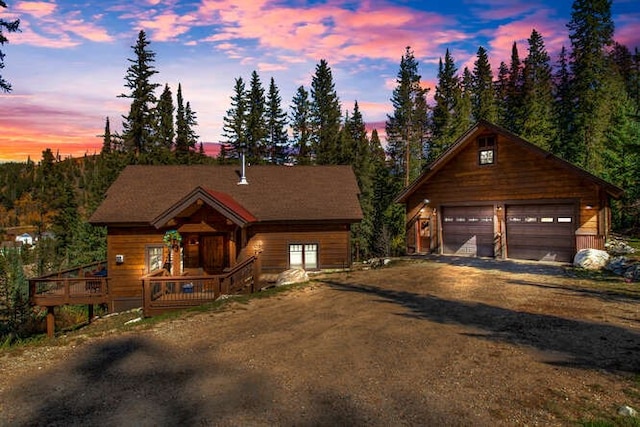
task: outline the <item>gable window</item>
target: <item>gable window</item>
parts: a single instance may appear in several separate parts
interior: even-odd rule
[[[478,138],[477,142],[478,144],[478,161],[479,165],[491,165],[495,163],[496,151],[496,137],[492,135]]]
[[[290,268],[301,268],[307,270],[318,269],[318,244],[289,244],[289,262]]]

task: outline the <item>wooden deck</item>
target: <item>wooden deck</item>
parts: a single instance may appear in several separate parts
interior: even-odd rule
[[[196,306],[214,301],[223,295],[251,293],[259,289],[258,281],[260,269],[258,259],[253,255],[221,275],[173,276],[164,276],[157,273],[148,275],[142,278],[144,300],[143,305],[143,312],[145,316],[151,316],[172,310]]]

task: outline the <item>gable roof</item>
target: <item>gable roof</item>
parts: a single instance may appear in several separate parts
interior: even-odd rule
[[[159,226],[170,216],[187,207],[190,202],[199,198],[239,225],[254,222],[301,221],[337,221],[356,222],[363,218],[358,198],[359,190],[352,168],[348,166],[252,166],[245,168],[249,185],[238,185],[240,168],[236,166],[185,165],[155,166],[134,165],[126,167],[107,191],[105,199],[89,220],[94,225],[132,225],[141,224]]]
[[[513,133],[499,126],[493,124],[484,120],[479,121],[466,132],[453,144],[424,170],[418,178],[417,178],[396,197],[395,202],[404,204],[417,188],[421,186],[440,170],[459,153],[475,140],[477,136],[488,131],[498,134],[501,134],[530,151],[544,160],[566,169],[575,174],[602,187],[610,195],[615,198],[620,198],[625,191],[620,188],[557,156],[527,141]]]

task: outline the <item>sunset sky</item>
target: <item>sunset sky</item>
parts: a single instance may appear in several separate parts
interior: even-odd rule
[[[479,45],[487,48],[494,71],[502,61],[509,62],[512,42],[517,41],[521,60],[527,55],[527,39],[534,28],[541,34],[554,64],[562,44],[569,47],[567,27],[571,12],[571,0],[395,0],[202,0],[198,1],[124,0],[94,2],[80,1],[7,1],[9,8],[0,10],[0,17],[6,20],[21,19],[20,33],[4,34],[11,40],[0,49],[7,55],[1,75],[13,85],[11,94],[0,94],[0,161],[39,161],[46,147],[63,156],[79,157],[99,151],[106,117],[110,118],[112,131],[119,131],[130,100],[116,97],[125,91],[124,78],[139,29],[145,29],[156,57],[154,83],[169,84],[175,94],[179,82],[199,121],[197,131],[202,142],[220,142],[222,124],[236,76],[248,80],[252,71],[257,70],[266,89],[272,76],[280,90],[283,108],[288,111],[294,91],[302,84],[308,89],[317,63],[323,58],[329,62],[343,109],[352,110],[356,99],[367,123],[383,123],[391,109],[390,99],[404,47],[411,46],[419,63],[423,82],[432,89],[436,83],[438,61],[449,47],[460,71],[465,66],[472,68]],[[633,50],[640,45],[640,0],[614,0],[612,12],[616,28],[615,39]]]

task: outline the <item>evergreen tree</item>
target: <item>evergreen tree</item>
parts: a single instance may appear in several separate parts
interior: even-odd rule
[[[230,145],[225,151],[225,158],[238,158],[240,152],[246,145],[246,133],[247,131],[246,122],[248,111],[248,102],[244,80],[240,77],[235,79],[234,93],[231,97],[231,108],[227,110],[225,117],[223,119],[223,135],[225,139],[225,143]]]
[[[602,157],[605,141],[604,135],[610,120],[611,110],[610,76],[611,72],[605,49],[613,44],[614,25],[611,16],[611,0],[573,0],[571,20],[567,26],[572,47],[571,58],[571,69],[573,76],[571,92],[575,111],[575,131],[570,135],[579,147],[577,163],[594,173],[601,173],[603,169]]]
[[[426,95],[428,90],[421,88],[421,77],[418,73],[418,63],[410,47],[407,47],[400,63],[400,68],[396,80],[397,85],[391,99],[394,110],[393,115],[387,115],[386,129],[388,146],[388,151],[393,163],[392,172],[405,186],[418,176],[422,168],[424,157],[424,149],[423,144],[426,137],[427,127],[427,110]]]
[[[112,138],[111,134],[110,127],[109,117],[106,117],[104,134],[102,135],[103,139],[103,143],[101,151],[102,154],[108,154],[111,152],[112,148]]]
[[[497,104],[496,103],[497,111],[497,124],[503,127],[507,128],[509,121],[509,110],[508,106],[509,90],[509,69],[506,63],[502,61],[499,66],[498,75],[494,85]]]
[[[183,159],[188,155],[189,149],[189,134],[186,111],[182,91],[181,84],[179,83],[177,92],[176,125],[175,152],[177,159]]]
[[[255,69],[252,73],[247,98],[248,106],[246,120],[246,139],[247,161],[250,163],[259,163],[263,162],[266,156],[265,147],[268,133],[267,128],[265,106],[266,101],[261,81]]]
[[[282,110],[281,103],[281,96],[272,76],[270,83],[267,96],[266,112],[268,134],[267,139],[268,142],[266,151],[267,155],[271,162],[281,164],[285,162],[289,154],[287,149],[288,141],[288,137],[286,129],[287,123],[287,114]]]
[[[576,143],[576,139],[572,137],[575,127],[573,118],[574,114],[573,101],[571,93],[571,74],[569,69],[568,56],[565,47],[562,47],[559,57],[557,67],[557,72],[554,77],[555,85],[554,113],[557,132],[557,137],[552,143],[550,148],[551,152],[561,157],[570,162],[576,163],[578,157],[579,146]]]
[[[472,101],[473,93],[473,75],[469,69],[466,66],[463,71],[462,82],[462,88],[458,112],[456,118],[459,125],[457,135],[459,136],[471,127],[474,121],[473,114],[473,105]]]
[[[137,158],[141,154],[146,154],[152,144],[154,124],[154,114],[153,110],[157,101],[154,93],[159,84],[151,82],[152,76],[157,73],[153,64],[155,60],[155,53],[147,48],[150,43],[146,38],[145,31],[140,30],[136,44],[133,48],[135,58],[127,60],[131,63],[125,77],[125,87],[130,90],[130,94],[121,94],[120,97],[128,98],[132,100],[128,115],[123,117],[123,138],[126,149]]]
[[[192,154],[196,152],[196,147],[198,143],[199,136],[197,134],[195,129],[198,124],[197,119],[196,113],[192,110],[191,105],[188,100],[185,107],[186,136],[188,153]]]
[[[434,100],[435,104],[433,109],[431,127],[431,142],[429,146],[428,157],[428,161],[433,161],[449,147],[465,129],[461,129],[460,120],[462,97],[462,92],[460,80],[456,73],[458,72],[453,59],[448,49],[446,49],[444,64],[441,58],[439,62],[438,81],[435,90]]]
[[[475,121],[484,120],[495,123],[497,120],[497,111],[495,95],[493,84],[493,76],[486,49],[480,45],[477,52],[477,59],[474,63],[472,101],[472,112]]]
[[[311,119],[311,110],[309,94],[303,86],[299,86],[292,100],[290,123],[293,137],[293,147],[296,163],[304,165],[312,163],[311,148],[311,134],[312,130]]]
[[[157,145],[161,148],[169,151],[173,149],[175,136],[174,119],[174,115],[175,109],[171,90],[168,84],[165,84],[164,89],[159,99],[156,110],[157,120],[157,127],[156,131]]]
[[[317,164],[335,164],[339,156],[338,143],[338,138],[341,126],[341,108],[339,99],[336,92],[331,70],[326,60],[322,59],[316,67],[315,73],[312,79],[311,90],[310,119],[312,126],[311,143]]]
[[[4,30],[8,33],[16,32],[20,30],[19,29],[20,20],[8,21],[0,18],[0,46],[2,46],[9,41],[8,40],[2,31]],[[12,89],[11,84],[2,78],[2,75],[0,75],[0,91],[6,92],[10,92]],[[4,61],[5,55],[0,49],[0,70],[4,68]],[[0,8],[5,8],[7,7],[6,3],[2,0],[0,0]]]
[[[550,58],[546,51],[542,37],[534,28],[528,41],[528,54],[524,62],[523,77],[523,112],[521,129],[518,133],[527,140],[547,150],[551,150],[553,142],[556,138],[556,129],[553,106],[554,105],[552,71],[550,64]]]

